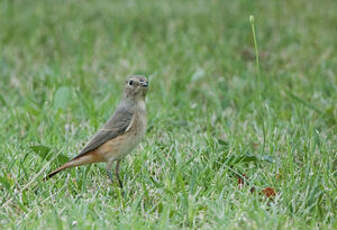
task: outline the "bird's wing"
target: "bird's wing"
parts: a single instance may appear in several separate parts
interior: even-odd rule
[[[96,149],[108,141],[116,137],[121,135],[127,131],[132,124],[134,114],[130,111],[128,110],[124,107],[118,107],[113,115],[103,127],[103,128],[99,130],[82,150],[74,159],[76,159]]]

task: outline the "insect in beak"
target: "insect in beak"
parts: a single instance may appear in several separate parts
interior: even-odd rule
[[[148,82],[142,82],[140,83],[143,87],[147,88],[145,87],[148,87]]]

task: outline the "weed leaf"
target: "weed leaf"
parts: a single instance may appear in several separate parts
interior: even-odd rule
[[[54,96],[54,100],[53,105],[55,110],[62,109],[64,110],[68,105],[70,100],[71,100],[71,91],[69,87],[60,87],[56,92]]]

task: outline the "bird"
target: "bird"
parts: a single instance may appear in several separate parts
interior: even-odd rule
[[[77,156],[47,175],[44,179],[47,180],[54,176],[65,169],[98,162],[106,162],[106,170],[109,178],[113,183],[112,168],[113,164],[116,160],[115,174],[119,184],[120,188],[124,188],[122,182],[119,176],[120,163],[123,157],[130,153],[140,142],[143,138],[145,134],[147,123],[147,119],[145,99],[148,89],[149,84],[147,78],[141,75],[132,75],[126,78],[122,97],[119,104],[110,119],[97,132],[80,152]]]

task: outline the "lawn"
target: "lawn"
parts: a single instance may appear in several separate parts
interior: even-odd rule
[[[0,6],[0,225],[2,229],[238,229],[337,229],[337,28],[337,0],[300,0],[296,1],[240,0],[233,1],[209,0],[182,1],[142,0],[113,1],[45,0],[23,1],[1,0]],[[110,183],[103,164],[68,169],[46,182],[42,180],[47,173],[78,153],[91,136],[111,115],[119,101],[125,78],[131,74],[144,74],[149,78],[150,86],[147,98],[148,126],[144,141],[121,163],[121,176],[124,182],[124,194],[116,182]],[[256,38],[260,58],[257,66],[250,14],[255,16]],[[264,192],[267,188],[277,193],[268,197]]]

